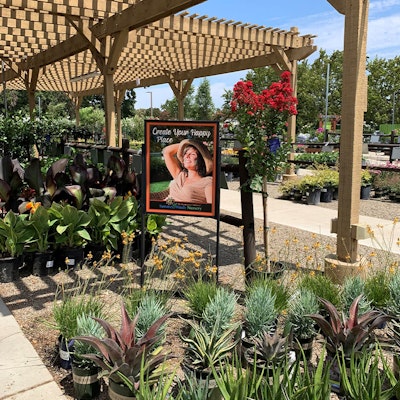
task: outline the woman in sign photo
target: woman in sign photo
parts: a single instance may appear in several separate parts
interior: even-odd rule
[[[213,180],[212,176],[213,164],[212,156],[206,145],[199,141],[194,139],[184,139],[183,141],[168,146],[163,149],[163,154],[166,165],[173,179],[170,184],[169,189],[169,194],[166,200],[181,203],[208,204],[212,202],[213,188]]]

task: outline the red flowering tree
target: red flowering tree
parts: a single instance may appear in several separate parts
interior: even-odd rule
[[[281,74],[280,80],[272,83],[269,87],[259,93],[253,92],[253,85],[251,81],[240,81],[235,84],[230,104],[231,108],[235,135],[245,150],[246,164],[250,179],[247,185],[251,190],[263,193],[264,225],[264,241],[266,258],[268,258],[268,248],[267,197],[267,181],[274,181],[277,173],[287,160],[291,145],[285,139],[288,116],[297,114],[297,98],[293,96],[293,92],[290,81],[291,75],[288,70]],[[270,146],[271,138],[283,136],[283,142],[277,149]]]

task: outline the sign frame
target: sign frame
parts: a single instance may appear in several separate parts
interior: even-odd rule
[[[145,174],[145,213],[197,216],[217,218],[219,205],[219,173],[220,169],[219,144],[219,121],[174,121],[152,120],[145,120],[145,164],[144,168]],[[158,193],[163,192],[155,192],[152,186],[160,177],[155,173],[156,165],[160,163],[160,159],[164,160],[162,153],[163,149],[169,145],[180,143],[187,139],[199,141],[206,145],[212,156],[212,171],[210,175],[212,178],[212,198],[211,203],[194,203],[178,201],[168,197],[162,198],[157,198]],[[172,173],[169,173],[168,180],[173,181]]]

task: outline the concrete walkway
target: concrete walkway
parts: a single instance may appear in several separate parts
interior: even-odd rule
[[[337,211],[335,210],[299,203],[293,201],[277,199],[269,197],[268,200],[268,214],[269,222],[291,227],[311,232],[322,235],[336,237],[336,234],[331,234],[331,220],[337,218]],[[372,241],[371,238],[359,241],[359,244],[379,249],[389,250],[394,253],[400,254],[400,246],[396,244],[400,236],[400,222],[395,225],[392,221],[369,217],[364,216],[360,216],[359,223],[361,225],[370,226],[374,232],[376,240]],[[221,212],[241,214],[241,200],[239,191],[231,190],[221,189]],[[263,219],[262,199],[260,194],[253,194],[253,198],[254,218]]]
[[[25,337],[16,321],[0,298],[0,400],[49,400],[66,399],[62,391],[54,380],[50,373],[42,362],[32,345]]]
[[[17,323],[1,299],[0,300],[0,400],[47,400],[66,399],[62,391],[53,379],[50,373],[44,365],[33,347],[23,334]],[[279,224],[324,235],[336,236],[330,233],[331,220],[337,217],[337,211],[320,207],[297,203],[291,201],[268,198],[268,213],[270,222]],[[390,221],[361,216],[359,223],[369,225],[375,231],[380,243],[390,244],[392,252],[400,253],[400,248],[396,243],[400,235],[400,224],[395,225]],[[221,212],[241,214],[240,191],[221,189]],[[261,220],[263,215],[261,196],[255,193],[253,202],[255,217]],[[361,244],[373,247],[379,247],[379,244],[367,239],[358,242]]]

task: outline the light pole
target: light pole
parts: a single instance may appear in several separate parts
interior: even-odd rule
[[[150,117],[153,118],[153,106],[152,93],[153,92],[149,91],[145,93],[151,94],[150,95]]]
[[[392,130],[394,130],[395,120],[395,110],[396,100],[396,96],[399,92],[398,91],[394,91],[393,93],[392,100]]]

